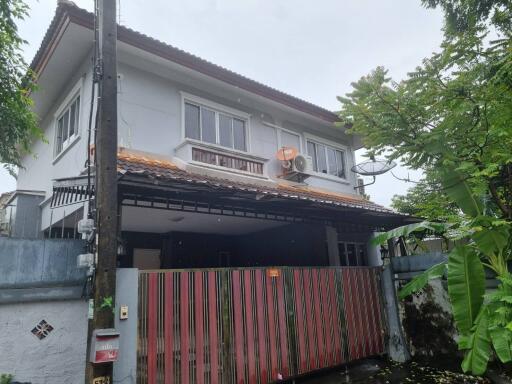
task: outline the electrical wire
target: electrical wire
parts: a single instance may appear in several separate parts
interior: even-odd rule
[[[419,184],[422,182],[420,181],[415,181],[410,179],[408,174],[407,178],[402,178],[397,176],[391,171],[390,170],[391,175],[396,179],[400,181],[405,181],[403,182],[410,183]]]
[[[90,106],[88,126],[87,151],[87,173],[88,207],[88,218],[92,218],[91,195],[92,197],[91,188],[91,146],[92,126],[94,109],[95,93],[98,82],[98,75],[99,65],[98,61],[99,55],[98,23],[97,19],[98,11],[98,1],[94,0],[94,19],[93,56],[92,61],[93,65],[92,72],[92,82]],[[94,140],[96,141],[97,118],[98,112],[96,107],[95,125],[94,128]],[[96,164],[96,159],[94,159],[94,164]]]
[[[98,10],[98,0],[94,0],[94,27],[92,69],[92,80],[91,95],[89,115],[87,141],[87,158],[86,162],[87,166],[87,178],[88,206],[87,219],[93,219],[93,202],[97,201],[92,197],[92,177],[91,170],[92,166],[91,157],[91,146],[93,126],[94,123],[94,165],[96,166],[97,162],[96,157],[96,142],[98,122],[99,113],[98,112],[99,101],[101,96],[101,89],[99,86],[99,82],[101,75],[101,63],[99,55],[99,39]],[[95,271],[94,269],[87,277],[82,288],[82,297],[87,299],[93,296],[94,290]],[[87,240],[87,250],[95,255],[95,237],[93,236]],[[94,221],[97,222],[97,211],[94,206]],[[97,172],[94,173],[96,179]],[[96,181],[93,185],[97,185]]]

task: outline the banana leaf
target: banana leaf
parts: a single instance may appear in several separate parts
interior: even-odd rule
[[[478,255],[474,249],[468,246],[458,246],[453,249],[448,258],[448,291],[453,311],[453,315],[460,334],[465,335],[469,334],[476,318],[482,305],[483,299],[485,292],[485,275],[483,265]]]
[[[500,252],[505,248],[508,243],[509,239],[509,232],[507,227],[503,226],[501,227],[485,228],[481,230],[476,232],[472,236],[473,241],[474,239],[476,245],[482,253],[488,256],[494,255]]]
[[[497,327],[490,330],[490,335],[494,349],[498,357],[503,363],[507,363],[512,361],[512,332],[504,327]]]
[[[420,232],[425,230],[429,230],[433,232],[444,232],[449,226],[448,224],[440,223],[436,223],[427,221],[423,221],[423,222],[411,224],[399,227],[384,233],[382,233],[374,237],[371,241],[372,245],[377,245],[384,244],[390,239],[402,237],[406,237],[414,232]]]
[[[443,187],[446,193],[457,205],[465,214],[472,217],[476,217],[482,214],[483,208],[482,202],[474,195],[469,185],[462,174],[454,168],[446,166],[440,174]]]
[[[402,300],[409,295],[422,289],[430,280],[441,277],[445,274],[447,262],[442,262],[431,267],[420,274],[416,276],[401,289],[398,294],[400,300]]]
[[[477,317],[475,325],[472,329],[472,333],[468,336],[463,336],[459,342],[460,349],[467,349],[464,359],[461,365],[464,372],[471,372],[476,375],[482,375],[486,371],[491,351],[491,342],[488,329],[489,323],[487,308],[484,307]]]

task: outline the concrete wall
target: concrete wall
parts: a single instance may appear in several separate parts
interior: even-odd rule
[[[81,285],[85,278],[85,270],[76,268],[76,257],[84,251],[84,241],[80,240],[61,239],[49,240],[33,240],[6,238],[0,238],[0,288],[24,288]]]
[[[419,357],[428,358],[432,356],[448,356],[452,359],[457,359],[461,356],[456,342],[457,334],[447,290],[446,283],[439,279],[435,279],[430,281],[424,289],[417,293],[408,297],[399,303],[400,312],[402,323],[408,343],[409,349],[412,356]]]
[[[44,303],[0,304],[0,322],[1,326],[0,341],[0,373],[14,374],[14,381],[27,382],[34,384],[80,384],[84,383],[87,326],[87,302],[75,300],[73,301],[56,301]],[[43,319],[54,328],[44,339],[40,340],[30,331]]]
[[[15,206],[14,212],[10,226],[11,230],[10,236],[19,238],[32,239],[40,238],[41,236],[40,226],[41,222],[41,211],[39,205],[45,197],[29,194],[17,193],[11,204],[11,205]]]

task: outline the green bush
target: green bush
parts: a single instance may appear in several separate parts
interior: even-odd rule
[[[0,377],[0,384],[10,384],[12,383],[13,375],[9,374],[1,374]]]

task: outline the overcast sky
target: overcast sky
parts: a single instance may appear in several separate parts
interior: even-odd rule
[[[401,79],[427,56],[438,49],[442,38],[442,16],[440,12],[424,9],[418,0],[157,0],[120,0],[120,20],[122,24],[278,89],[332,110],[340,109],[335,96],[350,92],[350,84],[380,64],[388,68],[394,79]],[[20,34],[29,42],[25,49],[25,57],[30,63],[53,16],[57,2],[53,0],[27,0],[31,7],[30,17],[20,25]],[[394,179],[389,173],[378,177],[376,185],[366,188],[372,200],[388,206],[393,194],[403,194],[412,185]],[[2,169],[0,173],[0,193],[15,189],[15,180]],[[397,176],[405,177],[410,174],[411,179],[418,179],[420,175],[400,167],[394,170]],[[92,11],[93,0],[76,0],[77,5]]]

